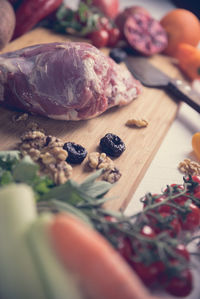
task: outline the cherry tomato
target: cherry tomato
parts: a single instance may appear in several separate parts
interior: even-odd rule
[[[115,47],[120,39],[120,32],[118,28],[112,28],[107,32],[109,33],[108,46],[111,47]]]
[[[198,199],[200,200],[200,191],[199,191],[195,193],[194,196]],[[199,204],[200,206],[200,201]]]
[[[100,18],[98,24],[99,22],[99,27],[104,29],[108,31],[112,28],[112,25],[108,18],[104,17],[102,17]]]
[[[179,297],[183,297],[188,296],[191,292],[193,288],[193,281],[191,271],[186,269],[180,273],[179,272],[179,276],[175,276],[170,279],[166,279],[165,286],[165,290],[170,294]]]
[[[93,45],[98,48],[101,48],[106,46],[108,42],[109,36],[108,31],[105,30],[105,29],[102,29],[95,31],[90,34],[89,37],[92,41]]]
[[[162,213],[162,212],[166,213],[170,213],[173,209],[172,207],[166,204],[165,204],[161,205],[161,206],[157,208],[157,211]],[[166,201],[166,197],[165,196],[161,196],[155,199],[155,203],[162,203],[165,199]]]
[[[109,222],[116,222],[116,218],[112,216],[108,215],[104,216],[105,220]]]
[[[190,255],[186,247],[184,247],[186,246],[182,244],[178,244],[175,249],[176,253],[182,256],[186,261],[190,261]]]
[[[160,221],[152,216],[148,216],[150,220],[150,223],[156,233],[158,233],[167,232],[170,236],[174,237],[180,234],[181,230],[181,226],[179,221],[177,217],[172,218],[172,214],[164,212],[160,212],[159,215],[161,216]]]
[[[170,213],[173,209],[170,205],[164,204],[160,205],[159,207],[155,208],[155,211],[152,208],[151,212],[164,212]],[[152,204],[162,203],[165,199],[166,201],[166,197],[165,195],[153,194],[152,197],[153,195],[153,200]],[[144,209],[147,205],[148,204],[144,202]]]
[[[192,180],[197,183],[199,184],[195,187],[194,191],[194,194],[198,193],[199,191],[200,193],[200,176],[192,176]]]
[[[185,215],[179,214],[179,218],[181,225],[184,230],[190,230],[192,231],[198,228],[199,228],[200,224],[200,210],[195,204],[191,203],[188,206],[189,211],[188,212],[187,211]],[[182,202],[181,205],[183,205]]]
[[[141,232],[141,236],[142,235],[149,238],[154,238],[156,235],[155,231],[148,225],[144,225],[143,228],[142,227],[140,234]]]
[[[157,261],[153,262],[149,265],[145,265],[141,262],[136,262],[132,261],[130,264],[133,268],[134,270],[139,276],[146,285],[150,285],[154,283],[156,283],[158,276],[164,271],[165,267],[162,261]]]
[[[118,251],[123,258],[125,258],[126,261],[130,261],[131,257],[133,253],[133,252],[130,240],[127,238],[120,238],[118,244]]]
[[[180,196],[179,196],[173,199],[173,201],[177,204],[183,204],[188,200],[190,199],[186,196],[182,195]]]

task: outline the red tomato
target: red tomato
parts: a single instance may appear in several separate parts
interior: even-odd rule
[[[153,195],[153,199],[152,206],[153,204],[162,203],[165,199],[166,201],[166,197],[165,195],[153,194],[152,197]],[[154,209],[158,212],[165,212],[170,213],[173,209],[173,208],[166,204],[164,204]],[[144,209],[147,205],[147,204],[144,200]],[[154,212],[154,210],[151,210],[151,212]],[[146,199],[145,199],[146,201],[148,200]]]
[[[169,219],[173,216],[169,213],[164,212],[160,212],[159,215],[161,216],[161,220],[160,221],[152,216],[148,216],[150,220],[150,224],[153,228],[156,233],[158,233],[167,232],[170,236],[174,237],[178,235],[181,231],[181,226],[179,221],[178,218],[174,217],[175,218]]]
[[[189,270],[185,270],[181,272],[178,277],[175,276],[170,279],[171,280],[167,279],[166,278],[165,289],[169,294],[179,297],[183,297],[187,296],[191,293],[193,286],[193,281],[191,272]]]
[[[92,41],[93,45],[98,48],[101,48],[106,46],[108,42],[109,36],[108,32],[104,29],[100,29],[100,30],[95,31],[90,34],[89,36]]]
[[[186,247],[184,247],[186,246],[182,244],[178,244],[175,249],[176,253],[177,253],[183,257],[183,259],[184,257],[186,261],[189,261],[190,259],[190,255]]]
[[[170,213],[173,209],[172,207],[166,204],[165,204],[161,205],[161,206],[157,208],[157,211],[162,213],[162,212],[166,213]],[[164,196],[165,195],[161,196],[155,199],[155,203],[162,203],[165,199],[166,201],[166,197]]]
[[[109,33],[108,46],[111,47],[115,47],[120,39],[120,32],[118,28],[112,28],[107,32]]]
[[[109,222],[116,222],[117,221],[116,218],[110,215],[106,215],[105,217],[104,215],[105,220]]]
[[[125,258],[126,261],[130,261],[131,257],[133,253],[133,252],[130,240],[127,238],[120,238],[119,240],[118,247],[118,251],[123,258]]]
[[[112,25],[108,18],[104,17],[101,17],[99,20],[99,28],[102,28],[108,31],[112,28]]]
[[[149,265],[145,265],[141,262],[136,262],[132,261],[130,264],[133,268],[134,270],[139,276],[146,285],[150,285],[157,282],[158,275],[159,275],[163,272],[165,268],[164,264],[160,261],[157,261],[153,262]]]
[[[154,238],[156,236],[155,232],[150,226],[146,225],[144,225],[143,229],[142,227],[140,234],[141,232],[141,236],[142,235],[149,238]]]
[[[189,207],[188,205],[189,211],[184,215],[179,214],[179,218],[181,225],[184,230],[190,230],[192,231],[198,228],[199,228],[200,224],[200,210],[195,204],[191,203],[190,202]],[[183,205],[182,203],[181,205]]]
[[[195,205],[200,208],[200,190],[198,193],[197,191],[194,195],[195,199],[192,200]]]
[[[112,19],[116,17],[119,12],[119,0],[94,0],[92,1],[93,5],[97,6],[105,15],[106,16]]]
[[[199,191],[195,193],[194,196],[198,199],[200,200],[200,191]],[[200,202],[199,203],[200,205]]]
[[[197,187],[195,187],[194,192],[195,195],[196,193],[200,192],[200,176],[192,176],[192,180],[197,183],[198,183]]]

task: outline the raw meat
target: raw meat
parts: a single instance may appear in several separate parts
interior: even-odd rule
[[[88,43],[74,42],[68,42],[64,43],[53,43],[37,45],[0,55],[0,104],[21,110],[55,119],[66,120],[76,120],[92,118],[102,113],[109,108],[117,105],[121,106],[127,104],[135,98],[141,92],[141,84],[135,80],[126,68],[116,64],[113,60]]]

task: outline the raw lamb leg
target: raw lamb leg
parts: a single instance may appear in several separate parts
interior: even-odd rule
[[[127,104],[140,94],[141,90],[141,84],[136,80],[133,77],[126,68],[116,64],[113,60],[88,43],[74,42],[67,42],[65,43],[53,43],[37,45],[0,55],[0,104],[9,107],[55,119],[66,120],[76,120],[92,118],[102,113],[112,106]]]

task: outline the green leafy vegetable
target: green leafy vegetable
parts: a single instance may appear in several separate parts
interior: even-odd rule
[[[34,163],[30,157],[31,156],[25,156],[23,159],[19,160],[17,164],[14,166],[13,171],[13,177],[16,182],[24,182],[28,184],[31,184],[37,174],[39,167],[36,163]]]
[[[2,171],[5,170],[11,171],[13,167],[20,159],[20,152],[18,151],[0,151],[0,168]]]
[[[73,34],[80,36],[85,36],[89,33],[93,31],[97,28],[99,20],[102,15],[101,11],[96,7],[92,5],[91,6],[91,1],[87,1],[85,2],[81,1],[80,0],[79,5],[77,10],[73,10],[69,8],[64,4],[60,6],[56,13],[56,17],[54,21],[51,20],[47,26],[51,27],[53,29],[58,32],[62,33],[66,33]]]
[[[20,183],[25,183],[31,186],[35,193],[36,199],[38,199],[44,194],[48,192],[51,188],[55,186],[53,182],[49,177],[45,176],[39,175],[39,166],[35,163],[32,160],[29,156],[22,158],[20,156],[20,152],[16,151],[0,151],[0,186],[4,186],[13,182]]]
[[[109,199],[104,198],[104,196],[110,189],[113,186],[109,182],[97,181],[95,180],[101,175],[103,170],[99,170],[90,176],[83,182],[79,184],[74,181],[70,179],[64,184],[56,186],[51,179],[47,176],[42,176],[39,172],[39,166],[28,156],[21,158],[18,151],[6,151],[4,152],[0,152],[0,186],[8,184],[12,182],[21,183],[25,183],[29,185],[33,188],[37,200],[43,201],[55,199],[61,201],[66,202],[70,204],[75,206],[90,207],[94,207],[99,206],[103,203]]]

